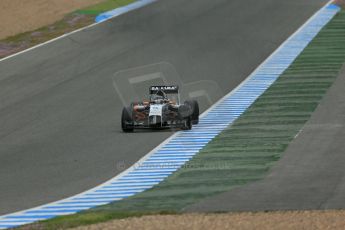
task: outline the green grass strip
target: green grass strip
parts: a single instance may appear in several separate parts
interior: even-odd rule
[[[80,14],[97,15],[102,13],[108,11],[127,5],[136,1],[137,0],[105,0],[105,1],[95,5],[78,10],[76,12]]]
[[[185,207],[206,198],[261,179],[268,173],[271,167],[281,156],[289,144],[307,121],[337,76],[340,69],[345,60],[345,44],[342,39],[345,35],[345,11],[341,11],[317,36],[294,62],[262,96],[236,121],[213,140],[184,167],[153,188],[135,196],[68,217],[61,217],[43,222],[43,226],[51,226],[60,227],[67,223],[71,223],[75,226],[85,224],[85,221],[80,221],[80,217],[108,213],[117,216],[121,213],[128,216],[132,213],[144,213],[179,212]],[[87,221],[87,223],[99,221],[96,217],[95,221]],[[111,219],[111,217],[105,218],[99,220]]]
[[[41,229],[47,230],[64,229],[72,228],[84,225],[88,225],[98,223],[105,222],[109,220],[121,219],[133,217],[138,217],[150,215],[175,215],[178,213],[172,212],[120,212],[98,211],[100,212],[81,213],[73,215],[67,216],[61,216],[54,219],[54,221],[44,221],[32,224],[17,228],[18,229],[23,229],[27,230],[30,229],[34,230]]]

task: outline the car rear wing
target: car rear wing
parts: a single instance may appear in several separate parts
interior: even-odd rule
[[[162,91],[167,94],[178,94],[179,92],[179,87],[177,86],[151,86],[149,90],[149,93],[152,94],[156,93],[156,92],[161,90]]]

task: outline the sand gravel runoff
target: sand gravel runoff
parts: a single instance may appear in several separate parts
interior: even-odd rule
[[[313,229],[314,230],[326,230],[330,229],[335,230],[345,229],[345,211],[289,211],[285,212],[271,212],[249,213],[195,214],[172,215],[150,216],[146,216],[138,218],[131,218],[111,221],[103,223],[75,228],[73,230],[96,230],[100,229],[109,230],[118,229],[129,230],[142,229],[153,230],[160,229],[171,230],[180,229],[221,230],[225,229],[240,230],[249,230],[253,229],[258,230],[276,229],[293,230]]]
[[[81,8],[98,3],[105,0],[0,0],[0,39],[10,36],[25,32],[34,30],[39,28],[53,23],[63,18],[65,14],[69,13]]]

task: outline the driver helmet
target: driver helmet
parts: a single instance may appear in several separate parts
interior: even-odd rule
[[[153,100],[153,102],[156,104],[162,104],[167,98],[166,94],[161,90],[160,90],[154,95]]]

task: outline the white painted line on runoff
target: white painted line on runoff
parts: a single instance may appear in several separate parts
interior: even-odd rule
[[[210,141],[233,122],[283,73],[325,25],[333,18],[340,8],[332,4],[328,3],[308,20],[305,24],[292,35],[271,55],[243,82],[231,92],[225,96],[200,116],[200,122],[192,131],[181,131],[174,134],[141,159],[134,165],[114,178],[94,188],[82,193],[69,198],[34,208],[6,215],[0,217],[0,229],[4,229],[18,226],[63,215],[75,213],[95,206],[107,204],[111,202],[118,201],[151,188],[179,169],[204,147]],[[279,68],[275,68],[277,64],[279,61]]]

